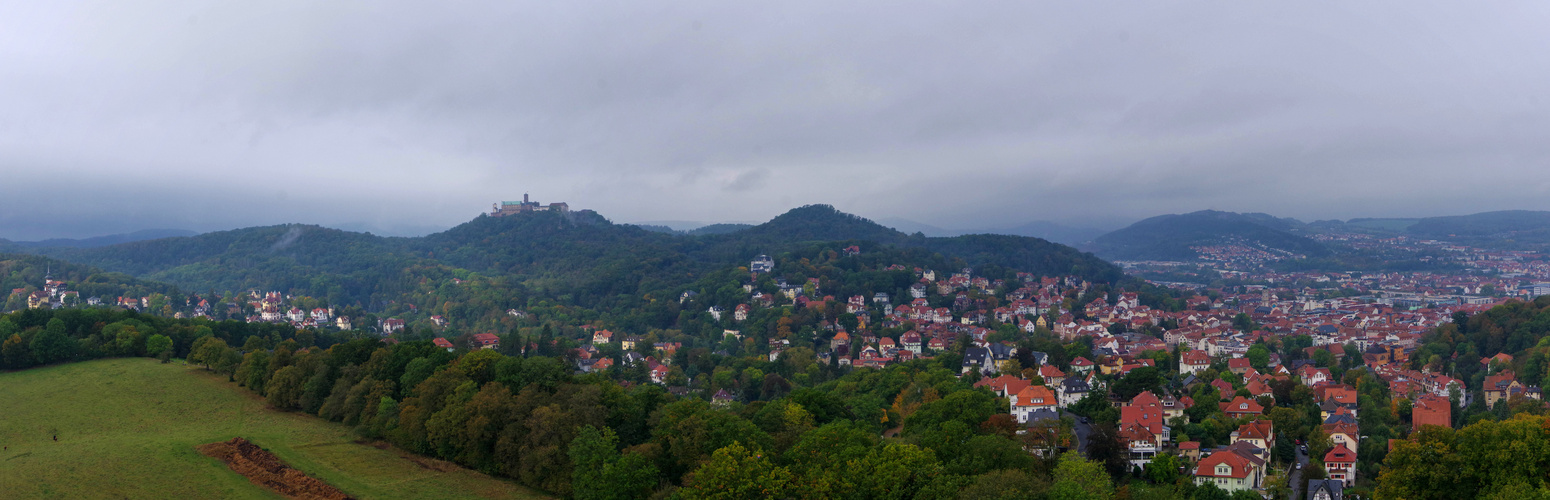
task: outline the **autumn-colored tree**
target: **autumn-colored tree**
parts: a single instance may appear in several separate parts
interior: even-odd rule
[[[2,359],[6,368],[17,369],[28,367],[32,364],[33,360],[28,344],[19,334],[11,334],[0,346],[0,361]]]

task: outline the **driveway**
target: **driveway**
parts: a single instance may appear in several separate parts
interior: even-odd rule
[[[1293,491],[1292,499],[1299,499],[1303,497],[1301,488],[1307,485],[1303,479],[1303,469],[1293,469],[1289,475],[1289,485]],[[1295,449],[1297,463],[1302,464],[1305,468],[1309,460],[1309,456],[1299,447]]]
[[[1078,442],[1077,451],[1081,453],[1085,456],[1089,437],[1092,432],[1091,425],[1083,422],[1083,417],[1061,410],[1061,415],[1071,417],[1074,422],[1073,431],[1077,438]]]

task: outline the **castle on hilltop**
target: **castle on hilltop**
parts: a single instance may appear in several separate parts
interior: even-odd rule
[[[528,212],[543,211],[550,211],[565,212],[569,211],[568,204],[561,202],[557,202],[546,205],[541,205],[535,201],[530,201],[528,194],[524,194],[522,202],[510,201],[504,201],[494,204],[492,208],[491,216],[505,216]]]

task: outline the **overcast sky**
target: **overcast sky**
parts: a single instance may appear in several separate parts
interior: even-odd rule
[[[84,237],[149,228],[208,230],[291,222],[364,228],[387,233],[422,232],[466,221],[499,200],[565,201],[616,220],[762,221],[800,204],[825,203],[874,219],[899,217],[950,228],[985,228],[1041,220],[1108,226],[1153,215],[1208,209],[1263,212],[1305,219],[1444,215],[1503,209],[1550,209],[1550,6],[1548,2],[832,2],[394,2],[0,1],[0,238]]]

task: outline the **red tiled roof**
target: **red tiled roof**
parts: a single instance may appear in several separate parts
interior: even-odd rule
[[[1237,395],[1232,401],[1221,403],[1221,408],[1225,413],[1232,414],[1259,414],[1263,413],[1263,407],[1254,401]]]
[[[1062,371],[1052,365],[1042,365],[1039,372],[1041,377],[1049,378],[1052,377],[1064,377],[1065,375]]]
[[[1242,479],[1247,478],[1251,471],[1251,464],[1249,460],[1232,451],[1219,451],[1201,460],[1197,468],[1196,476],[1207,477],[1220,477]],[[1216,475],[1216,465],[1224,463],[1231,467],[1231,473],[1224,475]]]
[[[1044,386],[1027,386],[1017,393],[1018,401],[1018,406],[1029,407],[1035,407],[1054,406],[1057,402],[1054,394],[1051,390]]]
[[[1243,425],[1238,428],[1238,437],[1242,439],[1268,439],[1273,431],[1273,424],[1270,420],[1264,419],[1258,419]]]
[[[1356,453],[1351,451],[1342,444],[1338,444],[1327,452],[1324,458],[1325,463],[1335,462],[1342,463],[1354,463],[1356,460]]]

